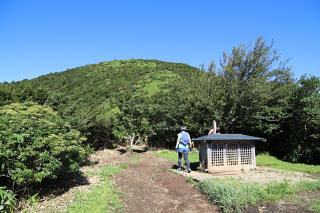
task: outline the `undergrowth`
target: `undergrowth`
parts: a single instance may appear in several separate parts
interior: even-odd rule
[[[0,187],[0,212],[13,212],[13,211],[15,208],[16,203],[16,199],[13,192],[9,190],[6,189],[6,187]]]

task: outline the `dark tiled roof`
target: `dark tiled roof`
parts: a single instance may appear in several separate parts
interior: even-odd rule
[[[264,138],[262,138],[251,136],[240,134],[212,134],[210,135],[202,136],[191,140],[196,141],[266,141],[266,139]]]

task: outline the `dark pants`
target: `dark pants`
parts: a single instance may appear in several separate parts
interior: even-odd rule
[[[187,164],[188,169],[190,169],[190,164],[188,158],[188,152],[186,152],[182,153],[178,152],[178,158],[179,156],[178,161],[178,167],[181,168],[182,154],[184,155],[184,159]]]

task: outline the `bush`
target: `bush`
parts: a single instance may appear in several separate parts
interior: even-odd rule
[[[7,191],[5,187],[0,187],[0,212],[13,212],[14,209],[16,204],[16,200],[14,195],[12,191],[8,190]]]
[[[81,163],[87,158],[87,150],[81,145],[85,138],[81,137],[79,131],[72,129],[70,125],[61,118],[51,108],[39,105],[31,102],[25,103],[15,103],[1,107],[0,110],[0,167],[1,173],[9,183],[22,187],[28,186],[32,184],[39,183],[46,179],[54,179],[63,174],[70,172],[78,172]]]

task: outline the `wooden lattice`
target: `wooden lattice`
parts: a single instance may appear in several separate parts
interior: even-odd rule
[[[227,158],[226,160],[227,166],[236,165],[238,164],[238,144],[226,144],[226,158]]]
[[[207,165],[209,162],[208,168],[223,167],[248,166],[255,167],[255,158],[254,147],[253,143],[230,143],[232,142],[224,143],[216,143],[210,142],[212,143],[202,143],[199,148],[200,148],[200,163]]]
[[[224,157],[223,144],[212,144],[211,142],[210,147],[211,150],[212,148],[211,157],[211,162],[212,166],[223,166],[224,164]]]
[[[252,164],[252,144],[239,144],[240,148],[241,165],[247,165]]]

